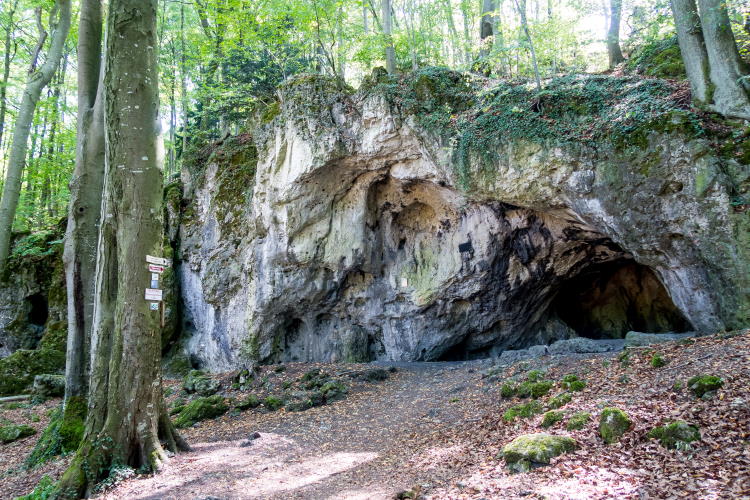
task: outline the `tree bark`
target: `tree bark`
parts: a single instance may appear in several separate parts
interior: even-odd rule
[[[750,120],[750,100],[748,94],[750,87],[750,81],[747,74],[747,67],[740,57],[732,30],[727,10],[726,0],[699,0],[700,17],[709,65],[709,77],[714,86],[713,101],[713,108],[722,114]]]
[[[101,0],[82,0],[79,22],[78,57],[78,102],[76,163],[70,184],[70,201],[63,259],[66,277],[68,317],[68,329],[66,367],[66,388],[65,401],[77,396],[85,397],[88,386],[87,381],[88,356],[93,317],[95,268],[104,171],[104,118],[101,79],[102,31]]]
[[[5,31],[5,46],[2,82],[0,84],[0,143],[1,145],[4,133],[5,118],[7,102],[6,103],[7,87],[9,80],[11,62],[13,55],[11,49],[12,44],[15,48],[15,43],[12,43],[12,37],[14,30],[13,18],[17,7],[18,0],[14,0],[10,8],[8,15],[8,25]]]
[[[392,13],[391,0],[382,0],[383,33],[385,38],[385,49],[386,69],[389,74],[394,74],[396,70],[395,51],[392,36]]]
[[[625,60],[620,47],[619,38],[622,4],[622,0],[610,0],[610,19],[607,36],[607,47],[609,63],[609,69],[613,69]]]
[[[529,44],[534,72],[537,91],[541,91],[541,81],[538,66],[535,49],[528,25],[526,10],[526,0],[514,0],[518,12],[521,20],[522,28]]]
[[[106,477],[113,464],[122,464],[143,470],[156,471],[167,456],[161,442],[170,450],[186,449],[187,445],[173,429],[163,400],[160,369],[161,339],[159,311],[151,311],[144,295],[150,276],[145,260],[146,255],[161,255],[163,241],[162,176],[158,123],[158,77],[156,53],[156,0],[111,0],[109,9],[103,91],[105,114],[105,179],[97,263],[88,415],[83,440],[70,466],[58,485],[64,495],[81,496],[89,493],[96,482]]]
[[[701,24],[696,5],[694,0],[670,0],[674,18],[679,45],[687,76],[691,86],[692,97],[696,101],[704,104],[710,102],[709,90],[710,86],[708,58],[701,28]]]
[[[480,24],[480,57],[484,58],[490,54],[494,40],[495,28],[495,15],[494,13],[496,9],[495,0],[483,0],[482,5],[482,12]]]
[[[22,177],[27,149],[27,143],[35,109],[40,97],[41,92],[50,82],[59,65],[65,41],[69,31],[71,19],[71,7],[70,0],[57,0],[55,7],[59,13],[57,25],[53,34],[46,60],[39,70],[30,75],[24,90],[15,125],[12,144],[7,165],[7,170],[0,207],[0,274],[5,268],[9,251],[12,226],[20,194]]]

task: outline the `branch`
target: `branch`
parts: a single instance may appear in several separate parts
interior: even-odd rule
[[[41,16],[42,12],[41,7],[35,8],[36,23],[39,34],[39,38],[31,57],[30,66],[28,72],[29,74],[33,74],[35,72],[37,63],[38,61],[39,55],[48,35],[48,34],[43,25]]]

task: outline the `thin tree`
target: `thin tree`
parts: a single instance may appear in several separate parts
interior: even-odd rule
[[[392,36],[392,11],[391,0],[382,0],[382,26],[385,39],[385,49],[386,69],[389,74],[394,74],[396,70],[395,51]]]
[[[609,64],[609,69],[614,69],[618,64],[622,63],[625,59],[622,53],[619,41],[620,35],[620,29],[622,6],[622,0],[610,0],[610,9],[609,24],[607,34],[607,48]]]
[[[0,208],[0,272],[4,271],[9,252],[12,226],[20,195],[29,135],[36,107],[43,89],[49,84],[59,65],[71,22],[71,0],[57,0],[49,20],[54,29],[46,60],[37,71],[36,67],[37,56],[42,49],[42,44],[38,43],[30,65],[30,74],[24,89],[15,124]],[[46,30],[41,30],[40,41],[47,37]],[[52,23],[56,13],[56,23]]]
[[[6,97],[11,65],[11,61],[14,57],[17,44],[12,40],[14,31],[14,23],[13,19],[18,2],[18,0],[14,0],[10,5],[8,15],[7,25],[5,29],[3,73],[0,85],[0,144],[2,143],[7,105]]]
[[[538,66],[535,49],[528,25],[526,10],[526,0],[514,0],[515,5],[520,17],[522,28],[527,39],[529,45],[537,90],[537,91],[541,91],[541,81]]]
[[[166,457],[162,442],[172,451],[188,448],[170,422],[163,398],[160,372],[161,334],[158,311],[151,311],[143,295],[150,278],[145,260],[146,254],[159,255],[163,246],[162,175],[158,123],[158,87],[156,19],[156,0],[112,0],[109,5],[103,91],[105,115],[105,177],[96,276],[94,319],[88,413],[82,443],[59,484],[61,494],[69,496],[82,496],[89,493],[96,482],[106,477],[113,463],[151,471],[158,470]]]

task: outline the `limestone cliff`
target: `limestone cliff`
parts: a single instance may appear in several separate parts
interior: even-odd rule
[[[357,93],[323,77],[303,76],[285,84],[257,130],[206,149],[191,168],[183,170],[184,200],[177,265],[182,301],[183,347],[195,364],[208,369],[233,368],[247,360],[431,360],[477,356],[573,336],[621,337],[629,330],[658,332],[719,329],[748,324],[748,170],[737,144],[719,151],[715,132],[673,96],[678,90],[663,81],[604,77],[573,77],[549,83],[540,95],[523,86],[472,80],[446,70],[426,70],[395,81],[377,73]]]

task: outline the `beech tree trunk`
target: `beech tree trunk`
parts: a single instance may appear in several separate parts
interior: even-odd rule
[[[12,36],[14,31],[13,26],[14,26],[13,19],[17,6],[18,0],[14,0],[8,13],[8,25],[5,31],[4,60],[2,82],[0,82],[0,143],[1,145],[4,133],[5,120],[7,105],[6,99],[8,82],[10,73],[10,65],[14,50],[11,49],[12,44],[15,48],[15,44],[12,41]]]
[[[28,139],[36,107],[43,89],[49,84],[59,65],[65,41],[69,32],[71,20],[71,5],[70,0],[57,0],[55,6],[59,13],[56,27],[53,33],[48,54],[44,63],[38,70],[30,74],[25,87],[16,119],[7,166],[7,170],[0,207],[0,274],[5,268],[9,252],[12,226],[20,195],[25,159],[28,147]]]
[[[63,259],[66,277],[68,316],[68,341],[66,361],[66,402],[72,397],[85,397],[87,388],[87,371],[93,315],[96,257],[104,172],[104,118],[101,79],[102,32],[101,0],[82,0],[79,22],[78,59],[78,103],[76,164],[70,184],[70,201]]]
[[[385,49],[386,69],[389,74],[394,74],[396,70],[395,51],[392,36],[392,11],[391,0],[382,0],[383,33],[384,33],[386,46]]]
[[[514,2],[520,17],[522,28],[527,39],[529,45],[534,73],[537,91],[541,91],[541,81],[538,66],[535,49],[528,25],[526,10],[526,0],[514,0]]]
[[[622,5],[622,0],[611,0],[610,5],[610,19],[607,36],[607,47],[609,63],[609,69],[615,69],[613,68],[625,60],[620,47],[619,39]]]
[[[692,98],[701,103],[706,103],[710,100],[709,93],[710,83],[708,58],[701,28],[701,24],[696,5],[694,0],[670,0],[677,33],[678,41],[687,76],[691,86]]]
[[[124,464],[142,470],[157,471],[166,456],[161,440],[172,451],[188,448],[172,426],[163,400],[160,367],[161,333],[159,311],[151,311],[143,295],[151,279],[145,259],[146,255],[161,255],[163,239],[162,180],[162,149],[159,145],[158,116],[158,89],[156,19],[156,0],[110,0],[103,91],[105,114],[105,177],[97,265],[88,414],[82,443],[59,485],[62,495],[81,496],[88,494],[95,483],[108,476],[112,464]]]
[[[748,79],[747,67],[740,57],[732,30],[727,10],[726,0],[699,0],[700,15],[702,30],[709,62],[709,76],[715,89],[713,95],[713,109],[725,115],[746,119],[750,119],[750,100],[748,94],[750,83]]]

